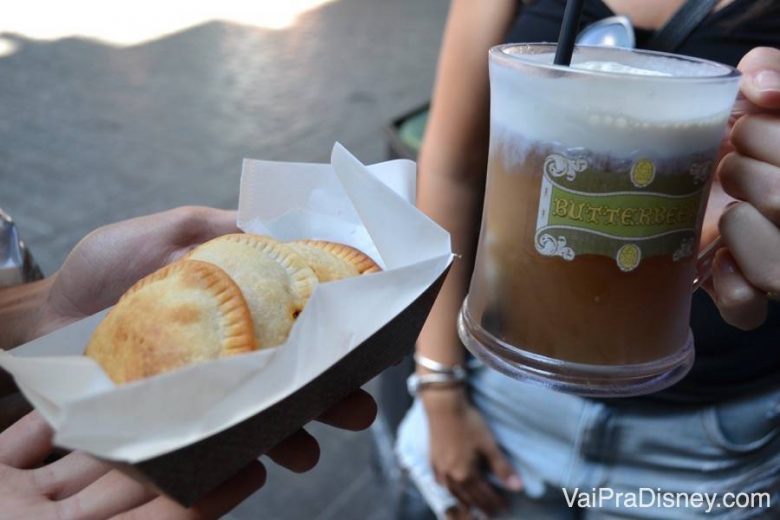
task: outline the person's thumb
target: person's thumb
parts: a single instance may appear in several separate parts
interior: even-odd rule
[[[503,453],[494,442],[490,440],[484,448],[483,452],[493,473],[500,479],[509,490],[516,492],[522,490],[523,486],[521,479],[514,470]]]
[[[741,92],[752,104],[765,109],[780,109],[780,50],[769,47],[759,47],[753,49],[744,56],[737,67],[743,74],[741,86]]]

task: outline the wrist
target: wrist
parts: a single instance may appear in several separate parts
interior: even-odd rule
[[[43,335],[45,321],[44,316],[46,312],[52,281],[52,277],[0,290],[0,320],[4,325],[0,333],[0,348],[7,349],[16,347]]]
[[[456,362],[444,363],[424,355],[419,351],[414,354],[415,365],[418,369],[418,373],[436,373],[449,375],[459,380],[465,380],[466,376],[466,370],[461,361]]]
[[[454,385],[446,387],[435,387],[428,388],[419,393],[419,397],[427,413],[445,412],[454,413],[460,412],[468,406],[469,402],[466,390],[463,385]]]
[[[424,392],[437,391],[444,391],[461,388],[465,385],[468,375],[466,369],[460,364],[446,364],[425,356],[419,351],[414,354],[414,359],[416,366],[416,372],[407,379],[407,386],[409,393],[413,396],[417,396]]]

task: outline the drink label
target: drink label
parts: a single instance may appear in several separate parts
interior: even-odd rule
[[[558,256],[569,262],[579,255],[592,254],[607,256],[614,259],[620,269],[627,272],[636,269],[644,258],[660,255],[671,255],[674,261],[694,255],[697,244],[697,227],[702,209],[702,197],[712,166],[712,160],[655,162],[647,158],[638,158],[632,161],[614,161],[556,154],[549,154],[545,160],[535,238],[536,251],[545,256]]]

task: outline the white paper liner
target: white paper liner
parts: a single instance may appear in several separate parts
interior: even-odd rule
[[[413,206],[416,179],[414,163],[402,159],[365,167],[339,144],[334,146],[330,165],[244,160],[242,175],[238,223],[245,232],[268,233],[282,240],[309,238],[342,242],[366,252],[384,268],[382,272],[318,285],[285,344],[276,348],[190,366],[176,371],[118,387],[111,382],[94,361],[81,355],[92,332],[107,310],[59,330],[10,352],[0,352],[0,366],[12,374],[24,394],[55,430],[55,444],[66,448],[82,450],[103,458],[135,463],[178,449],[230,427],[275,404],[317,377],[406,308],[443,273],[452,258],[449,234]]]

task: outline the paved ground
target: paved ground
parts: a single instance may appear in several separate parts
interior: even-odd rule
[[[365,162],[380,161],[386,153],[381,128],[388,119],[427,100],[430,91],[437,48],[447,5],[446,0],[339,0],[301,16],[296,25],[280,32],[221,22],[207,23],[161,39],[131,47],[119,47],[82,39],[64,39],[48,42],[31,40],[20,34],[5,34],[18,45],[18,51],[0,60],[0,205],[13,215],[45,272],[52,273],[79,238],[93,228],[106,223],[183,204],[202,204],[235,208],[242,157],[306,161],[326,161],[334,141],[339,140]],[[327,519],[388,518],[387,495],[370,470],[370,434],[348,434],[315,425],[324,449],[321,465],[309,474],[298,477],[272,467],[268,486],[235,511],[230,518]]]

